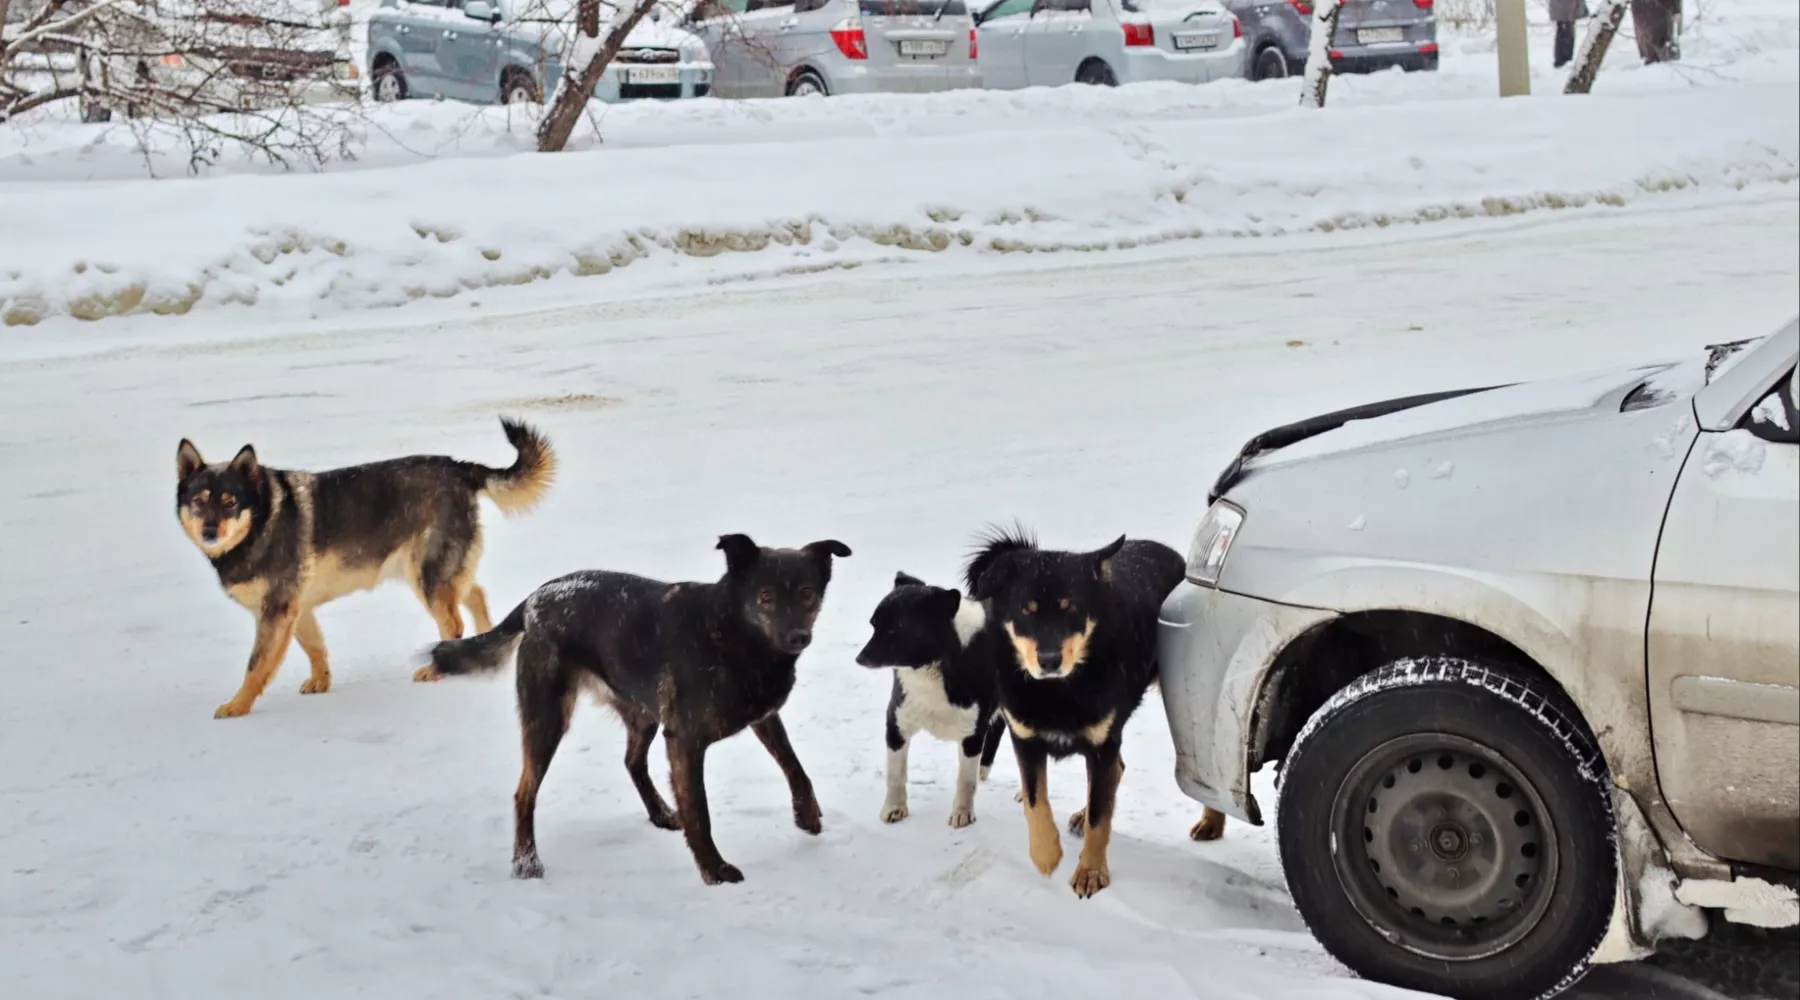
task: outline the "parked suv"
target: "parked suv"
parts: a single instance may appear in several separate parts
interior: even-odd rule
[[[1332,955],[1369,979],[1457,998],[1542,998],[1570,987],[1590,964],[1643,957],[1663,938],[1704,936],[1710,918],[1774,927],[1800,923],[1800,501],[1800,319],[1765,339],[1721,345],[1690,359],[1549,381],[1410,397],[1306,419],[1253,437],[1215,484],[1180,584],[1160,613],[1161,682],[1181,789],[1205,804],[1259,825],[1266,807],[1251,790],[1250,772],[1279,761],[1274,831],[1290,891],[1305,922]]]
[[[1407,70],[1437,70],[1438,62],[1434,0],[1345,0],[1330,53],[1333,72],[1366,72],[1397,66]],[[1245,74],[1254,81],[1299,74],[1305,67],[1314,12],[1312,0],[1223,0],[1241,20],[1249,51]]]
[[[1143,81],[1172,81],[1198,84],[1243,74],[1245,51],[1240,24],[1218,0],[990,0],[977,15],[983,85],[991,90],[1081,83],[1110,86]]]
[[[704,38],[717,68],[717,91],[720,97],[747,98],[886,92],[932,92],[979,86],[974,26],[963,0],[701,0],[688,22]]]
[[[412,97],[439,97],[481,103],[535,103],[548,100],[564,76],[562,56],[572,41],[576,0],[383,0],[368,21],[368,55],[374,99],[384,103]],[[596,86],[594,97],[609,102],[646,98],[671,99],[705,96],[712,91],[714,70],[701,39],[677,25],[679,17],[658,6],[634,28]]]
[[[85,122],[108,121],[116,110],[130,117],[172,107],[207,112],[264,110],[299,104],[354,102],[359,94],[357,67],[350,55],[350,18],[346,0],[150,0],[112,9],[106,54],[91,54],[87,72],[104,83],[113,97],[83,100],[81,111]]]

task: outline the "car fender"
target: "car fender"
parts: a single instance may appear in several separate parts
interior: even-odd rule
[[[368,42],[368,49],[366,57],[371,73],[379,57],[386,56],[394,60],[404,73],[406,66],[406,62],[400,49],[397,39],[388,34],[377,38],[372,31]]]
[[[1274,599],[1283,603],[1349,614],[1372,611],[1401,611],[1428,614],[1473,625],[1517,647],[1563,689],[1592,729],[1617,786],[1641,795],[1657,796],[1647,699],[1643,685],[1642,632],[1651,593],[1647,581],[1483,572],[1455,567],[1372,561],[1320,573]],[[1594,656],[1619,656],[1618,663],[1596,663]],[[1621,634],[1639,637],[1637,641],[1618,641]]]

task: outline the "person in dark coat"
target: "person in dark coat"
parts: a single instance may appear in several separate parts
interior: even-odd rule
[[[1555,26],[1554,57],[1554,67],[1561,68],[1573,58],[1576,33],[1576,22],[1590,16],[1585,0],[1547,0],[1548,13]]]

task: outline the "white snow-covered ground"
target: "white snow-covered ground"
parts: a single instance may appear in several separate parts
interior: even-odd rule
[[[1216,845],[1185,839],[1198,808],[1174,788],[1168,735],[1154,699],[1131,724],[1110,889],[1088,902],[1031,869],[1009,767],[981,789],[972,828],[947,828],[954,751],[927,742],[913,754],[912,819],[880,824],[886,678],[852,665],[871,608],[898,569],[949,582],[973,530],[1018,515],[1054,544],[1093,545],[1124,531],[1185,545],[1215,471],[1246,436],[1276,422],[1404,392],[1548,375],[1692,351],[1709,342],[1767,331],[1792,313],[1800,280],[1800,210],[1783,189],[1743,203],[1709,205],[1672,196],[1611,211],[1224,244],[1197,242],[962,276],[859,273],[777,288],[728,289],[424,323],[386,311],[388,326],[261,328],[187,341],[167,335],[200,317],[142,327],[114,342],[0,336],[0,539],[0,959],[9,995],[37,1000],[175,997],[1133,997],[1342,1000],[1402,995],[1346,976],[1307,936],[1287,901],[1266,832],[1234,823]],[[786,719],[826,811],[821,838],[793,830],[779,771],[748,737],[715,748],[708,771],[717,840],[746,883],[703,887],[680,838],[648,825],[620,765],[623,739],[614,719],[585,707],[549,776],[538,819],[547,879],[525,884],[506,877],[518,741],[507,680],[411,684],[412,655],[434,635],[427,617],[400,588],[346,599],[322,613],[337,684],[328,696],[301,698],[299,654],[247,719],[214,721],[210,712],[236,686],[251,633],[171,516],[174,443],[188,435],[214,456],[253,440],[267,463],[311,469],[422,450],[502,463],[499,411],[538,420],[562,452],[563,476],[540,510],[516,521],[491,516],[483,580],[500,608],[558,572],[599,565],[682,579],[717,575],[716,534],[739,530],[778,545],[836,536],[856,550],[842,563]],[[1079,802],[1080,770],[1071,763],[1051,778],[1059,817]]]

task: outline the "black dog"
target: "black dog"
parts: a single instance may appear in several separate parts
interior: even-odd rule
[[[1059,866],[1063,851],[1048,798],[1047,758],[1081,754],[1087,761],[1088,789],[1083,847],[1071,885],[1078,896],[1089,897],[1111,883],[1107,856],[1115,794],[1123,768],[1119,746],[1126,724],[1157,676],[1155,623],[1162,602],[1184,576],[1184,560],[1177,552],[1159,543],[1121,538],[1096,551],[1085,553],[1041,550],[1027,533],[1019,530],[988,535],[964,571],[970,595],[989,603],[989,613],[1006,636],[996,676],[1000,705],[1011,733],[1020,770],[1032,861],[1047,876]]]
[[[743,874],[720,856],[712,838],[704,778],[706,747],[750,727],[779,764],[789,784],[796,826],[812,835],[821,832],[820,811],[811,783],[793,749],[778,714],[795,684],[797,658],[808,645],[836,558],[852,552],[838,540],[816,541],[799,550],[759,548],[747,535],[723,535],[716,546],[726,554],[727,572],[718,582],[671,584],[616,572],[584,570],[540,586],[493,631],[471,639],[439,643],[431,652],[433,670],[445,675],[497,670],[517,647],[517,691],[523,739],[523,769],[515,797],[514,878],[542,877],[533,828],[536,796],[583,689],[617,711],[629,729],[624,765],[654,825],[683,831],[705,883],[740,882]],[[678,809],[672,813],[652,782],[647,766],[648,749],[660,726],[664,733]]]
[[[933,587],[903,572],[897,574],[893,590],[881,601],[870,619],[875,633],[855,659],[859,666],[894,669],[894,682],[886,717],[887,791],[881,815],[883,822],[894,823],[907,817],[907,750],[912,737],[922,729],[943,740],[960,742],[962,751],[949,825],[959,828],[975,822],[973,803],[978,774],[985,781],[1002,736],[994,682],[995,664],[1001,640],[980,602],[965,600],[957,590]]]

